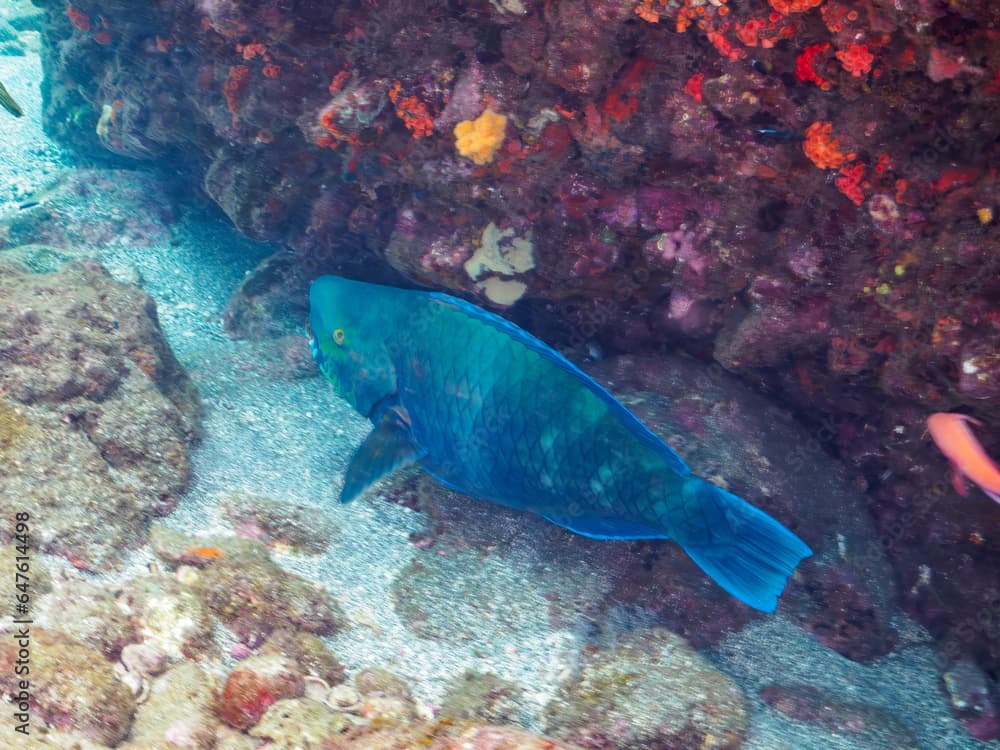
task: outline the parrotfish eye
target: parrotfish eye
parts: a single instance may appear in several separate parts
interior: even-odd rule
[[[344,344],[345,334],[342,328],[338,328],[333,331],[332,335],[333,341],[339,346]]]

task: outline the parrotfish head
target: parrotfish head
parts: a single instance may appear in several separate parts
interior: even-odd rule
[[[395,374],[385,342],[388,324],[380,310],[381,298],[369,291],[378,287],[332,276],[321,276],[313,282],[310,289],[310,310],[307,328],[311,352],[321,372],[360,413],[370,417],[377,403],[396,392]]]

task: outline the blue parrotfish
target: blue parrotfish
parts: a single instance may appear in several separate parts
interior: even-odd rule
[[[401,468],[416,464],[446,486],[477,498],[537,514],[576,533],[598,539],[674,539],[720,587],[752,607],[771,613],[797,563],[812,553],[807,545],[779,522],[741,498],[693,474],[682,458],[600,385],[554,349],[507,320],[460,299],[444,294],[387,287],[323,275],[311,284],[308,329],[312,354],[320,370],[342,396],[374,426],[349,462],[339,500],[346,503],[358,497],[374,483]]]

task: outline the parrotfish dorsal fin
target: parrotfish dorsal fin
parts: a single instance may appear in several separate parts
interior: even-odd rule
[[[374,483],[395,471],[418,461],[425,454],[414,442],[407,422],[397,406],[385,410],[372,430],[354,454],[347,469],[344,484],[340,496],[340,503],[348,503],[365,492]]]

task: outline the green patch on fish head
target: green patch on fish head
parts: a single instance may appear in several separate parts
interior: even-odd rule
[[[371,286],[332,276],[322,276],[313,282],[310,289],[310,312],[307,326],[312,354],[321,372],[361,415],[370,416],[378,402],[396,392],[395,372],[385,342],[391,323],[381,296],[371,294]]]

